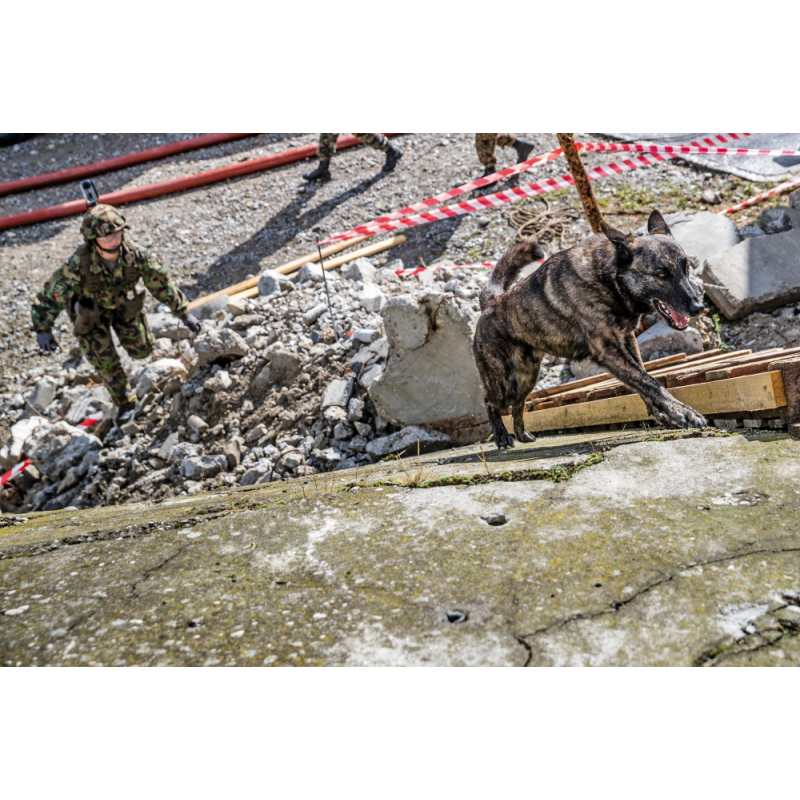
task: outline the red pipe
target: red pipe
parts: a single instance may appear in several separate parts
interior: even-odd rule
[[[0,184],[0,196],[84,178],[129,166],[220,143],[248,137],[255,134],[247,133],[217,133],[193,138],[85,165]]]
[[[116,206],[197,187],[272,168],[314,156],[317,150],[316,144],[281,152],[277,154],[172,180],[146,186],[122,190],[99,196],[99,202]],[[81,199],[58,205],[12,215],[0,217],[0,230],[4,230],[82,213],[88,208],[85,200]],[[350,135],[337,139],[337,151],[362,144],[355,136]],[[391,137],[398,134],[385,134]]]

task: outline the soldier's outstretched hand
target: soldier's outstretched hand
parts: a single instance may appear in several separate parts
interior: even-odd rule
[[[200,332],[201,328],[199,321],[192,314],[188,314],[183,320],[184,324],[193,332],[191,333],[197,334]]]
[[[57,343],[52,333],[41,333],[37,335],[37,343],[39,347],[43,352],[47,353],[55,351],[57,348]]]

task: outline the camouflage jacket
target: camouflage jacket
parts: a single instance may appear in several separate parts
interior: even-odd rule
[[[61,310],[66,309],[71,319],[75,321],[75,301],[82,298],[88,301],[96,301],[100,317],[111,317],[116,309],[120,308],[127,292],[133,288],[140,277],[151,294],[169,307],[176,316],[183,318],[187,312],[188,301],[185,295],[172,281],[167,270],[148,251],[131,241],[124,239],[114,272],[110,274],[100,261],[97,251],[93,246],[84,245],[78,248],[66,263],[57,269],[43,289],[37,294],[32,307],[33,330],[38,333],[49,332]]]

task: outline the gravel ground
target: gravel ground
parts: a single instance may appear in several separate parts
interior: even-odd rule
[[[307,185],[301,176],[316,163],[309,160],[218,184],[123,207],[135,240],[153,250],[192,299],[313,251],[315,241],[480,176],[482,169],[474,151],[474,134],[402,134],[392,140],[405,152],[394,174],[381,173],[384,155],[363,146],[345,151],[333,159],[331,183]],[[79,216],[0,233],[0,299],[6,312],[0,322],[0,391],[12,395],[39,375],[63,370],[75,342],[64,314],[55,330],[63,349],[54,359],[39,355],[30,329],[30,301],[49,275],[80,243]],[[718,210],[758,190],[738,179],[701,172],[678,161],[670,161],[594,183],[598,200],[612,224],[623,230],[636,230],[654,206],[665,213],[684,208],[709,209],[701,194],[716,193],[719,199],[710,210]],[[497,259],[512,242],[516,231],[507,218],[508,208],[495,208],[405,231],[408,241],[371,259],[378,268],[399,258],[408,267],[444,260],[460,263]],[[199,135],[191,134],[45,134],[0,152],[0,182],[65,168]],[[95,177],[100,193],[159,182],[316,142],[317,134],[264,134]],[[800,342],[800,319],[791,308],[721,326],[722,339],[731,346],[758,349]],[[64,202],[78,197],[77,185],[67,184],[0,199],[0,216]],[[522,175],[523,184],[564,174],[567,165],[561,159]],[[564,366],[555,362],[543,371],[540,386],[552,385],[572,377]],[[535,143],[534,154],[557,148],[556,134],[519,134]],[[549,194],[547,202],[556,207],[579,205],[573,190]],[[582,216],[567,229],[564,240],[573,241],[590,231]],[[324,387],[323,376],[312,372],[307,382],[317,398]],[[498,150],[498,168],[512,164],[516,155],[513,149]],[[0,441],[5,441],[14,415],[0,414]],[[588,167],[620,159],[592,153],[585,159]],[[465,283],[465,302],[476,305],[477,284]],[[523,200],[514,208],[544,209],[540,200]],[[269,400],[278,414],[279,395]],[[493,190],[515,185],[514,177]],[[416,281],[409,281],[409,290],[419,287]],[[404,290],[398,285],[388,295]],[[337,371],[328,369],[328,381]]]

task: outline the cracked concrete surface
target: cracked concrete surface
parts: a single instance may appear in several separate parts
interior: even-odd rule
[[[177,499],[165,503],[3,518],[0,536],[0,662],[9,665],[247,665],[440,666],[683,665],[687,666],[800,665],[800,444],[780,434],[645,441],[645,433],[556,436],[503,454],[474,447],[334,475]],[[411,484],[434,479],[531,469],[543,470],[587,460],[597,450],[605,457],[561,482],[534,480],[414,488]],[[490,513],[505,513],[508,523],[492,527],[480,518]]]

